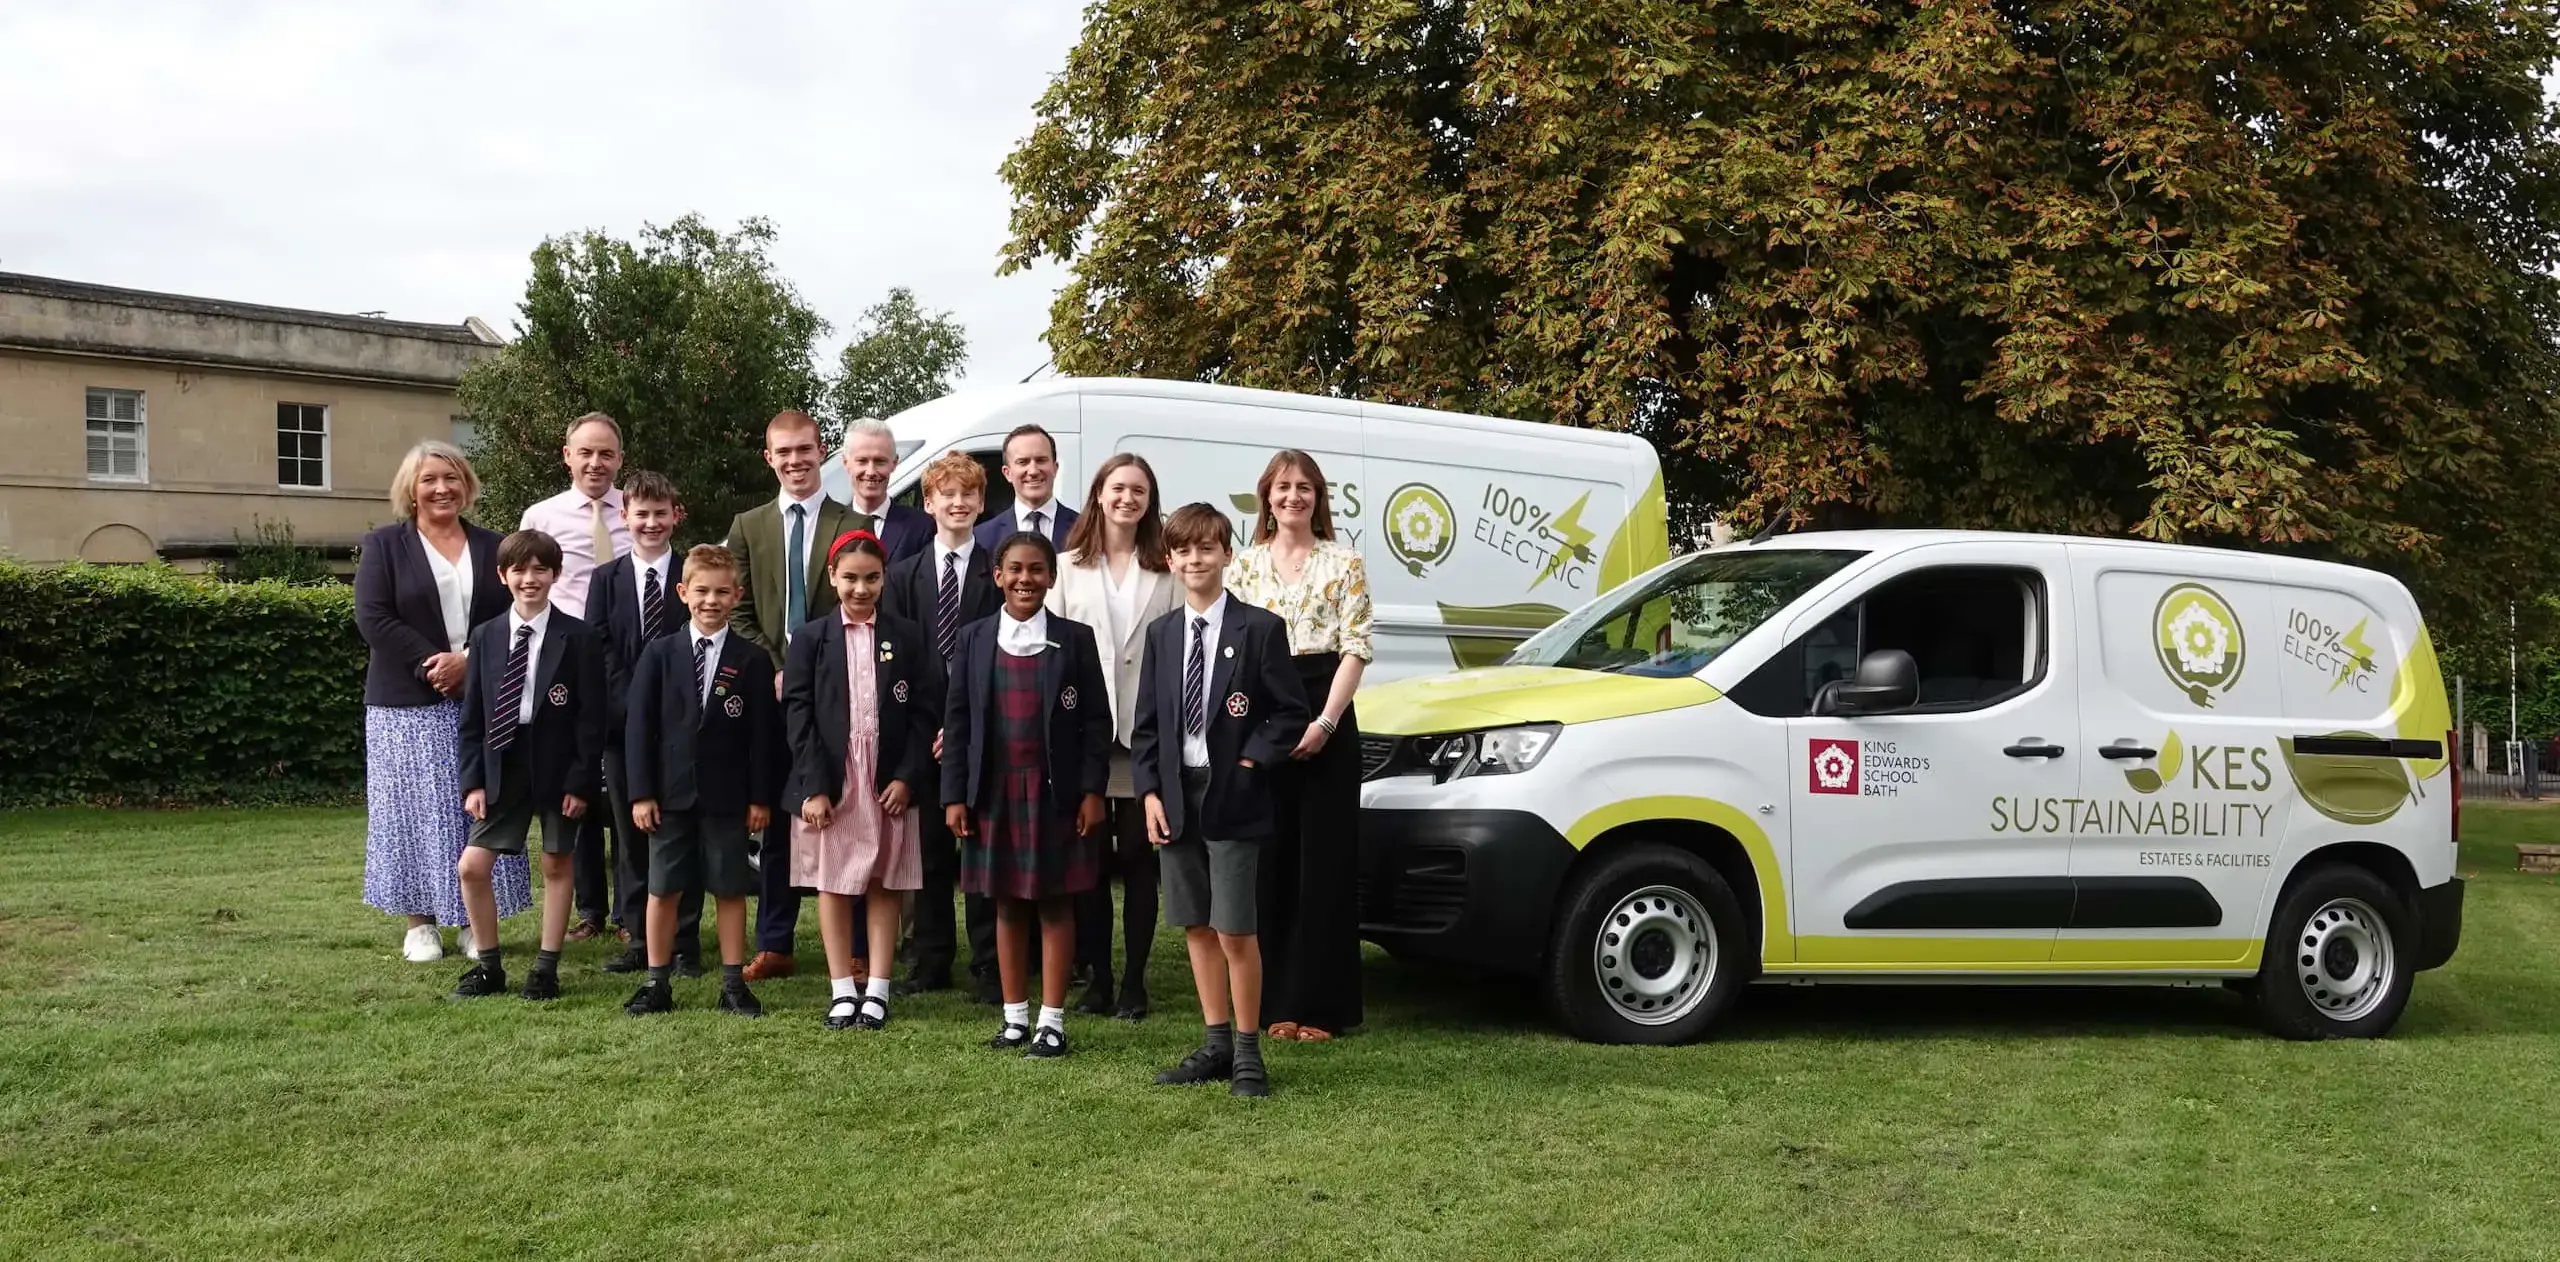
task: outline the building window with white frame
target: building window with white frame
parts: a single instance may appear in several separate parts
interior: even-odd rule
[[[327,489],[329,485],[328,444],[328,406],[320,404],[278,403],[277,408],[276,437],[279,487],[288,488]]]
[[[85,394],[86,474],[92,482],[144,483],[148,480],[144,394],[140,391],[90,387]]]

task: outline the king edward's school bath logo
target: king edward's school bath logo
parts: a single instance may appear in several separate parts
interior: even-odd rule
[[[2240,622],[2227,603],[2213,590],[2197,584],[2178,584],[2164,594],[2154,612],[2159,663],[2175,685],[2199,708],[2211,708],[2215,694],[2228,692],[2238,683],[2246,661],[2246,646]]]
[[[1855,796],[1860,794],[1860,749],[1857,742],[1842,740],[1814,740],[1808,746],[1811,793]]]

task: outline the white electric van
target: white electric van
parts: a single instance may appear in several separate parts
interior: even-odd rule
[[[1142,379],[1063,378],[955,393],[888,418],[901,456],[891,484],[893,498],[914,505],[921,469],[948,450],[966,451],[986,465],[990,515],[1010,505],[1011,490],[999,473],[1002,442],[1019,424],[1040,424],[1057,440],[1059,501],[1082,511],[1092,470],[1115,451],[1141,453],[1157,474],[1167,508],[1204,501],[1226,510],[1242,539],[1257,515],[1255,485],[1274,451],[1295,447],[1314,455],[1330,485],[1338,533],[1362,552],[1371,582],[1376,656],[1367,683],[1495,661],[1569,609],[1663,561],[1668,554],[1665,500],[1657,456],[1647,442],[1630,435],[1273,391]],[[840,501],[849,490],[842,464],[828,463],[825,486]]]
[[[1724,546],[1670,562],[1565,616],[1494,667],[1396,683],[1363,695],[1362,932],[1397,954],[1535,974],[1557,1019],[1586,1039],[1667,1044],[1707,1033],[1747,981],[1912,980],[2237,984],[2274,1031],[2290,1037],[2379,1036],[2401,1015],[2415,972],[2443,965],[2459,942],[2463,884],[2454,876],[2459,776],[2446,774],[2451,720],[2430,636],[2408,591],[2375,571],[2289,558],[2112,540],[1956,532],[1835,532]]]

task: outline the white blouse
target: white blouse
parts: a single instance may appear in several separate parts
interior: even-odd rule
[[[1110,625],[1102,630],[1112,648],[1115,661],[1119,650],[1137,629],[1141,567],[1134,556],[1130,557],[1125,579],[1113,575],[1107,555],[1098,562],[1104,585],[1105,605]]]
[[[467,563],[470,553],[466,539],[463,564],[450,561],[421,533],[419,537],[437,587],[442,617],[451,652],[460,652],[465,648],[469,631],[468,614],[474,592],[473,567]]]

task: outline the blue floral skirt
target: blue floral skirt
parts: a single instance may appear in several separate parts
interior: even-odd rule
[[[469,825],[458,783],[458,727],[463,703],[448,700],[422,707],[366,706],[368,836],[363,891],[365,904],[397,916],[433,916],[440,925],[467,924],[455,867],[466,843]],[[531,907],[529,870],[523,855],[499,856],[492,875],[500,916],[514,915]]]

